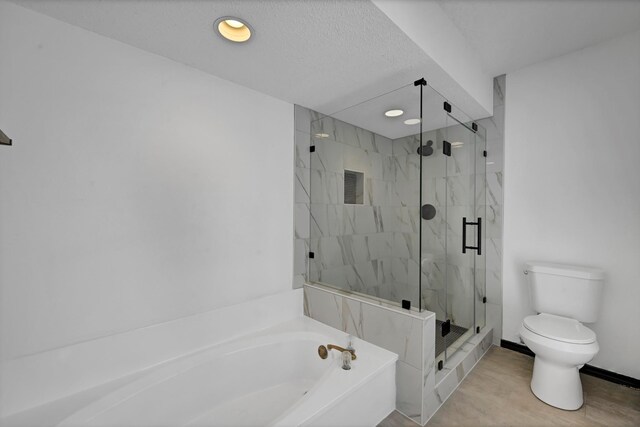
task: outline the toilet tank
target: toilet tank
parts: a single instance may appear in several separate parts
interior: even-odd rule
[[[539,313],[553,314],[572,318],[582,322],[591,323],[597,320],[604,280],[604,271],[600,269],[587,267],[544,262],[527,262],[525,266],[525,272],[530,291],[531,302],[535,311]]]

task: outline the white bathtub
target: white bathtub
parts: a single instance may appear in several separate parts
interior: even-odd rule
[[[358,357],[348,371],[341,368],[341,354],[333,350],[325,361],[319,358],[317,351],[318,345],[331,343],[346,346],[348,339],[346,334],[305,317],[301,317],[274,327],[174,360],[107,394],[78,410],[57,425],[61,427],[120,426],[285,426],[316,425],[374,426],[395,408],[395,369],[396,355],[356,338],[353,342]]]

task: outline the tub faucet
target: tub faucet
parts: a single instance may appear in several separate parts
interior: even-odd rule
[[[323,359],[326,359],[328,356],[328,350],[336,350],[342,353],[346,353],[350,354],[351,360],[356,360],[356,351],[350,346],[346,349],[342,347],[333,344],[329,344],[325,347],[324,345],[319,346],[318,351],[319,356]]]

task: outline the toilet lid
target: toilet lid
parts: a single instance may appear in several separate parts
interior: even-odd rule
[[[529,316],[525,318],[523,323],[526,328],[532,332],[545,337],[555,340],[569,343],[582,344],[588,344],[596,341],[596,334],[581,323],[574,319],[558,316],[543,313],[543,314]]]

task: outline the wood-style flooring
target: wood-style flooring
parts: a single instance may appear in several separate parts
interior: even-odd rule
[[[426,425],[430,427],[451,426],[606,426],[610,427],[625,426],[640,426],[640,390],[626,387],[593,377],[581,374],[585,404],[578,411],[565,411],[550,406],[537,399],[530,389],[530,382],[533,365],[533,358],[513,351],[493,346]],[[377,427],[416,427],[417,424],[397,412],[393,412]]]

